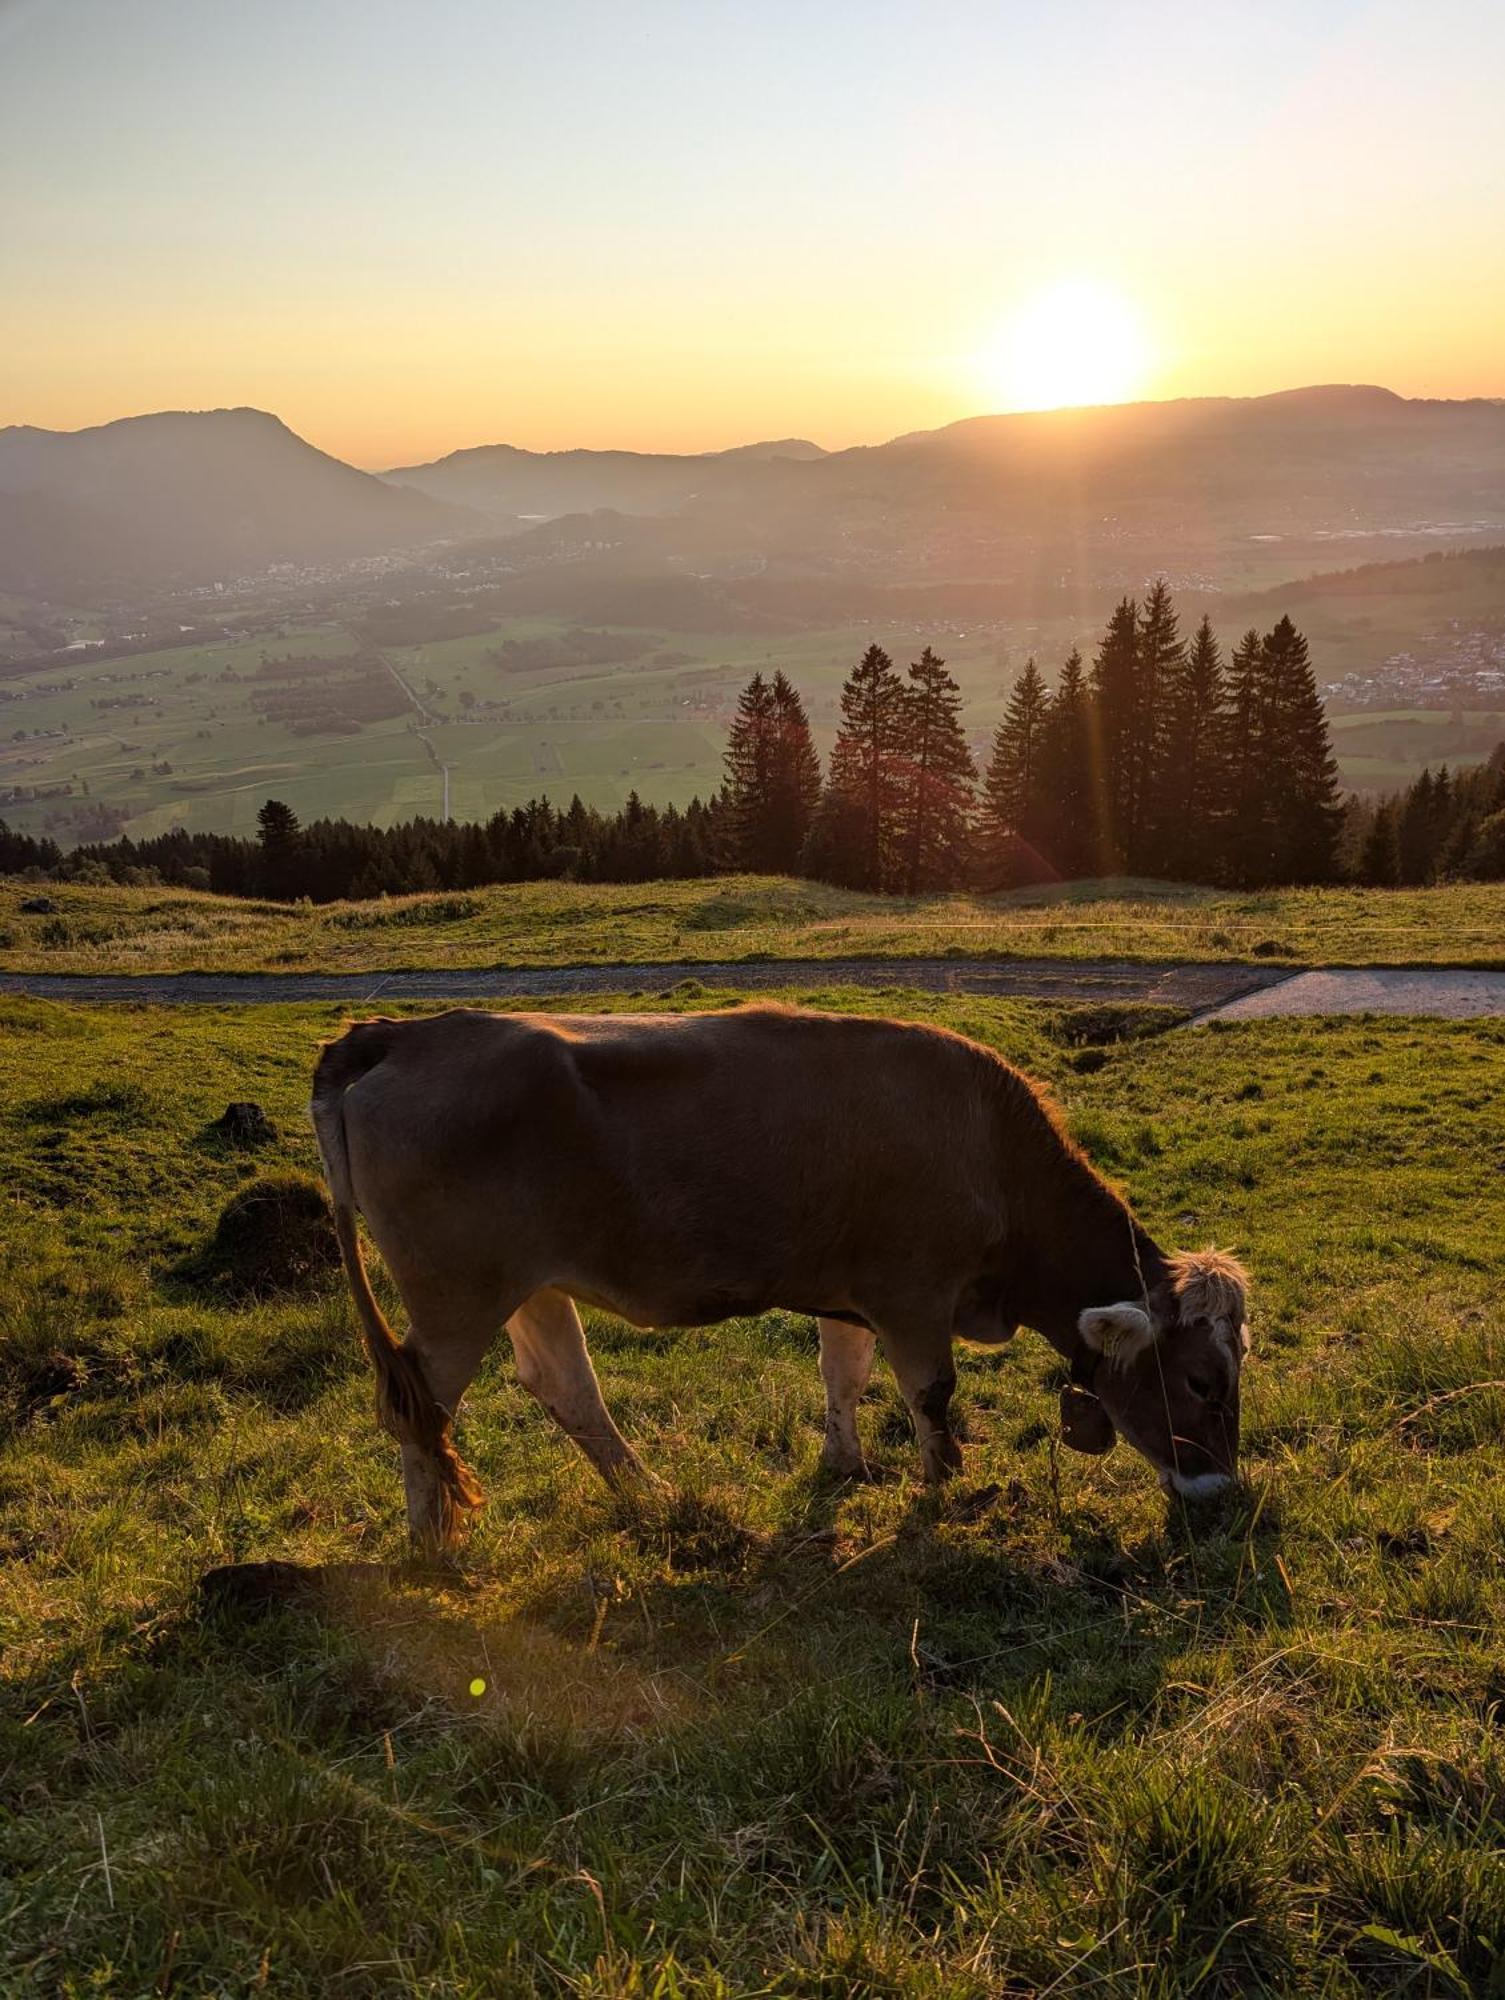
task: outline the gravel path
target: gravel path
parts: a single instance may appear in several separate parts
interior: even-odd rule
[[[1202,1013],[1289,977],[1283,969],[1227,964],[1162,964],[1106,960],[825,959],[630,964],[518,969],[436,969],[350,973],[184,973],[168,975],[2,973],[0,993],[80,1001],[238,1003],[340,1000],[355,1008],[385,1001],[458,1001],[624,991],[662,994],[681,981],[694,979],[709,988],[818,988],[835,984],[1079,1001],[1155,1002]]]
[[[1505,971],[1383,968],[1306,970],[1230,964],[1141,963],[1117,960],[828,959],[650,963],[542,968],[444,969],[349,973],[113,975],[0,973],[0,993],[76,1001],[225,1004],[335,1000],[354,1008],[395,1001],[448,1002],[615,992],[666,994],[681,981],[694,980],[709,988],[802,989],[847,985],[1081,1002],[1148,1002],[1184,1008],[1199,1021],[1368,1012],[1452,1018],[1505,1015]]]

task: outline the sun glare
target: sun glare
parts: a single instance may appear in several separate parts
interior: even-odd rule
[[[1108,284],[1086,279],[1064,281],[1026,300],[1001,326],[978,358],[979,378],[993,406],[1007,410],[1032,410],[1127,401],[1142,393],[1150,363],[1150,342],[1141,316],[1126,295]]]

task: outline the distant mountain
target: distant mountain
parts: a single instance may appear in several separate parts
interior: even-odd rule
[[[491,446],[390,475],[485,512],[508,531],[567,518],[568,531],[547,541],[601,560],[598,512],[665,522],[662,534],[636,537],[616,527],[610,563],[653,558],[698,569],[752,566],[776,576],[961,583],[1029,581],[1064,589],[1137,580],[1159,568],[1219,589],[1368,557],[1505,534],[1505,407],[1494,401],[1411,401],[1378,387],[1333,385],[1246,399],[1206,398],[973,418],[878,445],[825,453],[792,441],[691,458],[604,452],[536,454]],[[535,526],[518,551],[530,563],[546,551]]]
[[[774,461],[737,469],[697,494],[688,511],[734,518],[769,549],[899,562],[915,571],[975,577],[1037,553],[1096,574],[1117,562],[1164,562],[1227,555],[1240,543],[1404,534],[1475,534],[1505,527],[1505,409],[1490,401],[1411,401],[1371,387],[1326,387],[1248,399],[1201,399],[976,418],[874,447],[832,454],[809,466]]]
[[[477,560],[527,573],[526,596],[572,613],[602,579],[734,581],[771,616],[815,616],[821,602],[854,616],[882,590],[1001,591],[1021,609],[1055,598],[1080,604],[1166,571],[1181,588],[1228,592],[1377,558],[1505,539],[1505,404],[1408,400],[1376,387],[1338,385],[1247,399],[1207,398],[974,418],[873,446],[828,453],[804,439],[781,439],[700,455],[481,447],[376,477],[315,451],[272,416],[249,410],[152,415],[75,433],[0,430],[0,589],[79,599],[244,576],[278,562],[308,565],[456,540]]]
[[[717,453],[687,455],[580,449],[538,453],[503,444],[458,450],[435,462],[393,469],[380,476],[438,499],[483,511],[497,525],[607,509],[633,514],[658,514],[684,506],[724,467],[772,461],[806,463],[826,457],[821,447],[803,438],[754,443]]]
[[[353,468],[305,443],[274,416],[250,409],[151,414],[74,432],[56,432],[21,426],[0,429],[0,588],[43,595],[90,595],[223,580],[282,562],[314,564],[416,546],[477,529],[476,517]]]

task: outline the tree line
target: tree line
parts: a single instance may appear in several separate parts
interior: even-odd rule
[[[824,773],[801,695],[782,672],[754,674],[737,701],[718,792],[683,808],[646,806],[634,792],[616,813],[540,799],[472,824],[417,819],[386,829],[322,818],[303,827],[286,803],[267,800],[254,838],[176,830],[140,841],[125,838],[61,853],[52,842],[0,829],[0,871],[168,883],[234,895],[331,901],[548,878],[614,882],[738,872],[799,874],[857,889],[906,894],[965,886],[994,890],[1035,881],[1128,874],[1246,886],[1356,879],[1379,884],[1425,882],[1452,875],[1505,876],[1505,747],[1477,771],[1426,773],[1405,793],[1375,802],[1341,801],[1327,724],[1304,636],[1284,616],[1265,634],[1250,628],[1227,655],[1206,617],[1186,640],[1168,587],[1158,581],[1140,602],[1127,597],[1115,608],[1089,663],[1074,648],[1051,691],[1033,658],[1018,676],[979,770],[961,721],[961,688],[929,647],[903,672],[880,646],[870,645],[843,683],[837,735]]]
[[[1444,766],[1435,774],[1427,767],[1409,787],[1373,802],[1354,802],[1349,836],[1355,880],[1376,886],[1421,886],[1447,879],[1505,880],[1505,743],[1499,744],[1485,763],[1452,773]]]
[[[800,700],[782,675],[750,682],[731,727],[724,788],[735,861],[743,869],[791,869],[855,888],[908,894],[969,884],[992,890],[1038,880],[1132,874],[1248,885],[1333,880],[1344,817],[1327,725],[1304,636],[1284,617],[1267,633],[1250,630],[1226,660],[1208,619],[1187,643],[1169,589],[1157,581],[1141,603],[1127,597],[1116,607],[1089,666],[1074,648],[1052,693],[1032,658],[1016,680],[980,775],[961,723],[959,684],[929,648],[902,675],[883,648],[871,646],[843,685],[839,728],[823,786]]]

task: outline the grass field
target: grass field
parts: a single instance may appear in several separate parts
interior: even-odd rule
[[[19,905],[36,887],[0,880],[0,970],[76,972],[370,970],[423,967],[805,958],[1023,955],[1368,964],[1505,965],[1505,884],[1464,884],[1424,890],[1282,890],[1243,894],[1130,880],[1086,882],[988,897],[879,898],[778,878],[731,877],[705,881],[599,886],[541,883],[316,908],[234,900],[169,890],[48,886],[56,914],[22,915]]]
[[[1034,1335],[961,1363],[968,1466],[942,1498],[917,1488],[907,1418],[882,1371],[861,1417],[882,1480],[856,1489],[822,1483],[813,1328],[790,1314],[672,1337],[592,1326],[607,1401],[673,1493],[636,1509],[613,1503],[495,1357],[475,1390],[464,1441],[491,1494],[459,1575],[402,1570],[399,1482],[339,1285],[240,1304],[194,1266],[221,1205],[251,1174],[313,1168],[303,1107],[311,1055],[334,1010],[91,1010],[9,1001],[0,1012],[0,1157],[14,1200],[0,1215],[0,1547],[0,1989],[7,1993],[691,1996],[1440,1995],[1496,1993],[1505,1956],[1505,1581],[1505,1367],[1496,1320],[1505,1262],[1505,1023],[1267,1023],[1124,1042],[1080,1068],[1071,1027],[1037,1006],[824,992],[804,997],[950,1021],[1055,1082],[1075,1130],[1164,1241],[1236,1246],[1257,1275],[1243,1492],[1192,1521],[1126,1449],[1089,1461],[1054,1448],[1054,1361]],[[213,1565],[269,1558],[335,1566],[323,1600],[262,1617],[202,1611],[197,1580]],[[231,1097],[268,1108],[280,1137],[257,1156],[229,1152],[205,1129]]]

